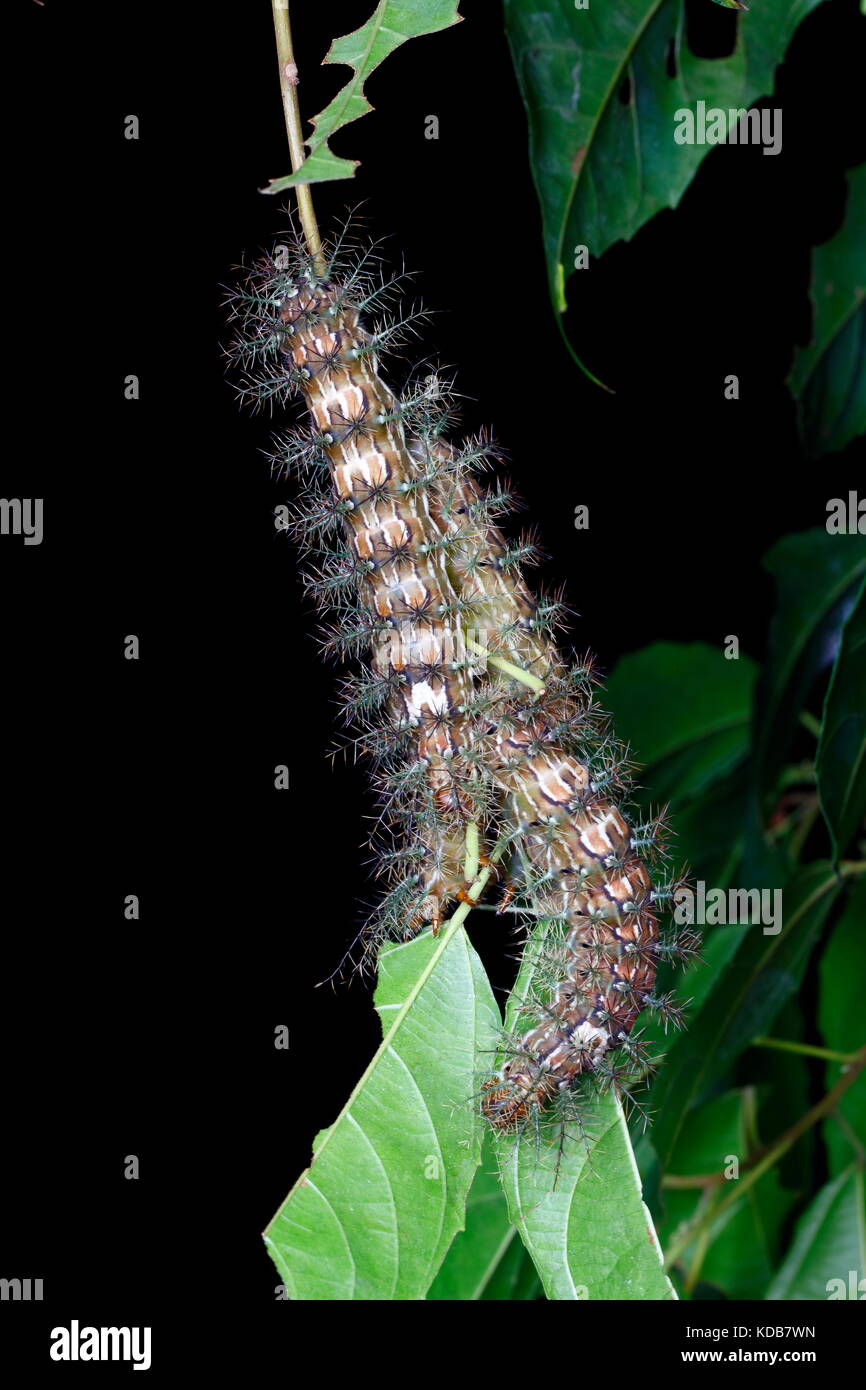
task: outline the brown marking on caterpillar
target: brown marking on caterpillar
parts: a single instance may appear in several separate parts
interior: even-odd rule
[[[381,643],[373,655],[373,666],[385,677],[395,673],[405,677],[392,704],[417,732],[417,755],[426,765],[433,802],[445,824],[426,831],[428,856],[433,862],[419,891],[421,900],[405,926],[410,933],[428,921],[438,931],[446,905],[463,891],[462,829],[470,817],[468,799],[456,782],[450,765],[471,740],[471,726],[461,712],[472,692],[464,667],[450,660],[443,613],[452,614],[458,642],[462,635],[457,594],[435,544],[442,536],[434,519],[420,508],[417,493],[408,486],[417,473],[400,420],[396,399],[376,371],[374,358],[360,351],[368,339],[354,307],[341,302],[338,286],[327,283],[296,284],[296,293],[284,300],[279,316],[287,334],[282,348],[302,377],[302,389],[331,466],[332,482],[337,500],[348,505],[344,517],[348,541],[361,564],[360,595],[399,640]],[[329,315],[332,321],[324,333],[321,324]]]
[[[516,1129],[585,1073],[605,1071],[608,1054],[627,1046],[636,1018],[652,995],[659,941],[653,881],[617,800],[625,764],[611,761],[604,718],[592,699],[592,664],[570,671],[564,664],[494,517],[507,504],[481,488],[471,470],[488,450],[480,444],[463,455],[422,426],[407,435],[400,406],[381,378],[349,289],[306,272],[281,285],[279,317],[284,359],[299,380],[330,468],[331,483],[356,568],[358,596],[380,627],[370,666],[388,685],[387,716],[396,730],[410,730],[432,814],[407,830],[424,851],[416,898],[404,927],[411,933],[427,921],[438,931],[447,902],[469,898],[462,874],[466,823],[478,817],[478,791],[485,788],[487,829],[512,832],[526,865],[534,914],[563,922],[563,937],[549,954],[547,996],[530,1007],[536,1017],[496,1076],[485,1081],[481,1108],[496,1129]],[[468,659],[463,614],[483,639],[489,670]],[[536,678],[532,690],[500,668],[503,660]]]

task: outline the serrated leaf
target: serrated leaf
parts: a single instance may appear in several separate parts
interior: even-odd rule
[[[799,406],[799,423],[807,451],[813,458],[844,447],[852,439],[866,431],[866,163],[849,172],[846,206],[843,221],[836,235],[814,250],[812,261],[813,328],[811,342],[797,352],[789,379],[789,387]]]
[[[848,1054],[855,1052],[866,1043],[866,1023],[863,1006],[863,983],[866,978],[866,877],[852,886],[843,912],[836,923],[820,964],[820,991],[818,1009],[818,1023],[825,1045],[835,1051]],[[861,1073],[839,1101],[836,1118],[831,1116],[824,1124],[824,1136],[828,1151],[830,1172],[837,1175],[851,1162],[853,1143],[866,1144],[866,1073]],[[827,1063],[826,1084],[828,1091],[838,1082],[840,1075],[839,1063]]]
[[[866,568],[866,536],[827,533],[824,528],[783,537],[768,553],[763,563],[777,583],[776,611],[771,625],[768,657],[757,688],[754,742],[757,787],[764,817],[789,749],[792,733],[814,680],[836,658],[843,626],[853,608]]]
[[[825,703],[816,764],[819,796],[822,810],[830,832],[837,858],[847,850],[857,826],[866,814],[866,581],[864,581],[854,608],[846,622]]]
[[[783,1003],[797,991],[810,954],[841,884],[831,864],[819,861],[799,871],[783,890],[783,920],[778,934],[767,934],[761,924],[744,927],[719,926],[707,929],[714,934],[735,931],[740,937],[740,946],[717,977],[697,1013],[691,1015],[688,1028],[673,1041],[651,1091],[650,1106],[656,1116],[652,1138],[663,1170],[668,1169],[689,1109],[729,1067],[755,1036],[766,1035]]]
[[[375,1003],[383,1024],[383,1042],[341,1113],[318,1144],[311,1167],[304,1172],[265,1231],[265,1240],[290,1298],[302,1300],[423,1300],[456,1233],[464,1226],[466,1197],[480,1158],[483,1123],[472,1098],[477,1088],[477,1053],[494,1048],[499,1016],[485,972],[462,927],[451,924],[436,939],[429,933],[407,944],[386,946],[381,955]],[[346,1038],[343,1053],[351,1063],[351,1038]],[[311,1070],[320,1063],[311,1055]]]
[[[340,63],[352,66],[353,76],[321,113],[312,119],[313,135],[305,142],[310,153],[295,173],[272,180],[264,191],[275,194],[300,183],[308,184],[352,177],[358,162],[334,155],[327,144],[336,132],[373,109],[363,90],[365,81],[390,53],[409,39],[438,32],[461,21],[456,0],[381,0],[369,20],[357,30],[333,41],[323,63]]]
[[[618,662],[607,683],[604,702],[613,715],[618,736],[625,741],[643,769],[642,781],[651,782],[653,799],[679,804],[701,793],[732,770],[748,754],[753,690],[758,668],[746,654],[735,660],[726,659],[722,650],[702,643],[684,644],[661,642],[625,656]]]
[[[851,1167],[822,1189],[799,1222],[791,1248],[766,1295],[767,1301],[815,1300],[862,1298],[866,1289],[866,1223],[864,1219],[864,1181],[862,1169]]]
[[[612,1094],[598,1095],[587,1087],[582,1109],[589,1142],[585,1143],[572,1124],[559,1149],[558,1134],[537,1144],[527,1131],[518,1139],[508,1135],[495,1136],[495,1145],[510,1215],[534,1263],[548,1300],[665,1300],[676,1296],[662,1268],[662,1254],[649,1212],[643,1201],[641,1183],[621,1105]],[[506,1013],[506,1027],[518,1032],[520,1007],[530,988],[546,929],[541,923],[529,940]]]
[[[737,17],[737,41],[731,56],[713,59],[697,58],[688,48],[683,0],[623,0],[576,9],[573,0],[505,0],[506,27],[517,77],[529,119],[531,164],[541,206],[546,259],[553,303],[560,314],[566,307],[562,286],[573,265],[574,248],[583,244],[597,257],[618,240],[631,238],[657,211],[677,204],[712,145],[674,143],[675,112],[696,109],[698,100],[727,111],[747,108],[772,90],[774,73],[797,26],[820,0],[779,0]],[[675,74],[667,71],[673,57]]]

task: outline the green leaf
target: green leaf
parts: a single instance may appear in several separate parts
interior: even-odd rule
[[[757,689],[754,743],[757,785],[764,817],[788,752],[796,723],[815,678],[835,658],[843,625],[853,607],[866,567],[866,536],[827,533],[825,528],[786,536],[771,549],[763,563],[777,583],[777,610],[771,625],[768,658]]]
[[[480,1158],[483,1122],[472,1099],[477,1090],[477,1053],[495,1048],[499,1016],[485,973],[463,929],[452,922],[436,939],[429,933],[405,944],[386,946],[382,953],[375,1002],[383,1024],[383,1042],[341,1113],[317,1146],[311,1167],[302,1175],[265,1231],[265,1239],[290,1298],[304,1300],[423,1300],[455,1235],[464,1225],[466,1196]],[[279,1119],[293,1099],[288,1095],[274,1106]],[[351,1037],[345,1038],[344,1054],[352,1062]]]
[[[467,1201],[465,1229],[457,1235],[428,1294],[428,1300],[472,1301],[487,1297],[488,1288],[504,1262],[515,1261],[519,1263],[522,1246],[511,1223],[496,1169],[491,1136],[487,1133],[480,1163]]]
[[[753,688],[757,672],[756,664],[747,656],[728,660],[721,649],[700,643],[680,644],[662,642],[622,657],[608,680],[604,701],[613,714],[617,732],[647,772],[641,778],[652,784],[653,799],[669,800],[676,805],[703,792],[745,758],[749,746]]]
[[[788,384],[799,406],[799,421],[806,448],[812,457],[843,448],[852,438],[866,432],[866,163],[849,172],[845,217],[837,234],[813,252],[812,271],[813,333],[809,346],[797,350]]]
[[[777,934],[766,934],[764,925],[709,928],[713,936],[735,931],[740,938],[739,948],[720,972],[686,1031],[675,1038],[652,1089],[650,1104],[655,1116],[653,1139],[662,1169],[668,1171],[689,1109],[725,1072],[756,1035],[766,1035],[783,1004],[798,989],[808,958],[841,884],[830,863],[818,862],[803,869],[792,878],[783,892],[783,923]]]
[[[514,1236],[503,1259],[484,1290],[482,1298],[487,1301],[532,1301],[544,1299],[543,1289],[532,1259],[515,1232]]]
[[[740,860],[749,782],[746,760],[749,747],[752,693],[758,669],[748,656],[728,661],[721,649],[698,643],[689,645],[659,643],[623,658],[610,675],[604,703],[613,711],[617,733],[627,741],[641,768],[639,801],[645,808],[667,802],[671,805],[672,851],[677,864],[688,864],[691,878],[716,887],[728,887]],[[736,927],[709,934],[701,960],[690,964],[685,974],[664,969],[658,985],[661,992],[673,987],[692,1003],[689,1012],[693,1017],[723,967],[739,947],[742,934]],[[650,1020],[648,1033],[662,1041],[662,1031]]]
[[[864,1195],[863,1172],[855,1167],[851,1167],[822,1189],[799,1222],[791,1248],[766,1295],[767,1301],[788,1301],[799,1300],[822,1301],[835,1298],[862,1297],[866,1282],[858,1286],[858,1281],[866,1280],[866,1224],[864,1220]]]
[[[818,1023],[825,1045],[835,1051],[848,1054],[855,1052],[866,1043],[866,1020],[863,1007],[863,983],[866,977],[866,880],[862,879],[852,887],[845,908],[836,924],[820,963],[820,993],[818,1009]],[[824,1125],[824,1136],[828,1151],[831,1173],[838,1174],[850,1163],[852,1156],[852,1138],[866,1147],[866,1073],[862,1073],[839,1101],[836,1118],[830,1117]],[[827,1063],[826,1088],[831,1089],[840,1078],[839,1063]]]
[[[541,1286],[531,1260],[511,1222],[499,1178],[492,1133],[488,1127],[485,1134],[481,1161],[467,1201],[465,1229],[457,1235],[428,1294],[428,1300],[471,1301],[529,1301],[541,1295]]]
[[[844,853],[866,811],[866,581],[864,581],[854,609],[846,622],[825,703],[817,757],[818,790],[823,813],[829,829],[837,859]]]
[[[390,53],[409,39],[437,32],[460,22],[462,17],[457,13],[457,0],[380,0],[371,18],[356,31],[335,40],[323,62],[347,64],[353,68],[353,76],[321,113],[312,119],[313,133],[306,143],[309,153],[297,172],[272,180],[264,191],[275,194],[300,183],[308,184],[352,177],[358,162],[334,155],[327,144],[332,136],[343,127],[373,109],[363,91],[365,81]]]
[[[527,1131],[518,1139],[502,1134],[494,1139],[510,1215],[536,1267],[548,1300],[656,1300],[676,1297],[661,1265],[661,1252],[649,1213],[642,1199],[641,1183],[621,1106],[612,1094],[600,1095],[586,1087],[582,1113],[589,1140],[585,1144],[573,1123],[567,1125],[560,1150],[558,1126],[551,1137],[542,1133],[539,1144]],[[542,922],[529,940],[506,1014],[506,1027],[513,1032],[519,1031],[519,1010],[529,991],[546,930]]]
[[[770,1171],[744,1193],[741,1201],[733,1203],[703,1235],[684,1249],[677,1263],[695,1279],[695,1262],[700,1264],[700,1280],[712,1284],[730,1298],[752,1299],[761,1297],[776,1264],[780,1227],[794,1200],[794,1194],[783,1191],[776,1171]],[[742,1163],[748,1151],[747,1121],[752,1098],[749,1092],[732,1091],[709,1101],[687,1117],[676,1153],[676,1171],[678,1176],[707,1175],[725,1171],[735,1157]],[[705,1200],[701,1189],[668,1188],[665,1192],[666,1218],[658,1231],[665,1244],[680,1225],[693,1219]]]
[[[767,1047],[759,1047],[750,1053],[747,1064],[750,1083],[756,1088],[759,1098],[758,1123],[762,1133],[772,1137],[784,1134],[809,1110],[814,1099],[812,1081],[815,1064],[804,1055]],[[815,1127],[811,1127],[782,1155],[775,1170],[784,1186],[792,1191],[806,1194],[812,1190],[816,1145],[820,1137]],[[807,1043],[812,1036],[814,1010],[809,1000],[805,1010],[798,997],[791,997],[778,1013],[770,1036],[776,1039],[795,1043]],[[850,1149],[845,1160],[850,1161]]]
[[[677,204],[712,145],[675,143],[675,113],[695,109],[698,101],[726,110],[746,108],[772,90],[774,74],[794,31],[820,0],[774,0],[737,19],[737,43],[731,56],[713,59],[697,58],[687,46],[683,0],[623,0],[576,9],[573,0],[505,0],[505,21],[515,69],[529,119],[530,159],[542,213],[544,243],[552,300],[559,314],[567,308],[562,287],[573,266],[576,246],[584,245],[597,257],[616,241],[631,238],[657,211]],[[676,75],[668,75],[669,56],[675,59]]]
[[[749,790],[749,766],[745,765],[710,787],[702,794],[684,806],[677,805],[671,820],[675,835],[673,850],[676,861],[689,864],[693,879],[700,879],[716,887],[728,887],[733,880],[741,855],[745,811]],[[655,791],[654,780],[649,790]]]

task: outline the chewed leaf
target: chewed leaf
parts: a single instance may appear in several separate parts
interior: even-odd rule
[[[703,110],[718,110],[725,133],[737,124],[737,113],[772,91],[775,67],[781,62],[794,31],[820,0],[779,0],[754,7],[748,15],[716,18],[721,25],[736,25],[736,40],[729,56],[708,59],[691,52],[680,0],[629,0],[578,8],[569,0],[541,5],[535,0],[505,0],[506,28],[518,82],[528,115],[531,165],[540,204],[550,292],[558,316],[566,311],[565,287],[582,246],[595,259],[620,239],[628,240],[661,209],[676,207],[712,146],[694,124]]]
[[[322,112],[311,120],[315,131],[307,142],[308,156],[295,173],[272,180],[263,191],[273,195],[297,184],[307,184],[353,177],[358,161],[336,156],[327,143],[338,130],[373,109],[363,90],[365,81],[387,56],[408,39],[434,33],[460,22],[456,0],[380,0],[371,18],[357,30],[334,41],[323,62],[347,64],[353,68],[353,76]]]
[[[476,1050],[490,1049],[499,1017],[485,973],[463,929],[452,925],[435,938],[429,933],[405,945],[390,944],[382,951],[376,1002],[384,1026],[382,1044],[336,1121],[318,1138],[311,1167],[304,1172],[265,1231],[265,1240],[291,1300],[422,1300],[457,1231],[464,1226],[466,1197],[481,1154],[481,1120],[471,1099],[476,1077]]]

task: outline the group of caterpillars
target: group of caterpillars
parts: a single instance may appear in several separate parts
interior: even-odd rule
[[[511,1040],[507,1059],[481,1090],[481,1109],[496,1130],[520,1131],[587,1074],[623,1090],[650,1067],[645,1047],[632,1030],[646,1008],[677,1024],[682,1009],[670,996],[654,993],[658,962],[695,953],[692,933],[662,933],[658,920],[677,883],[658,881],[655,870],[664,857],[664,818],[635,826],[622,810],[631,789],[626,761],[596,700],[592,660],[565,665],[553,638],[562,610],[555,600],[533,598],[521,573],[535,549],[526,539],[510,544],[496,522],[515,505],[504,483],[483,487],[479,476],[497,464],[497,451],[484,436],[455,447],[445,437],[453,414],[451,396],[434,374],[395,395],[378,372],[380,355],[399,346],[419,316],[371,321],[390,302],[397,280],[382,280],[374,248],[358,249],[344,230],[327,252],[327,267],[321,270],[296,238],[254,263],[232,301],[239,328],[230,355],[245,368],[241,394],[257,402],[302,395],[310,422],[277,443],[275,467],[299,476],[301,497],[287,529],[310,553],[307,586],[333,615],[325,646],[363,663],[344,685],[344,700],[372,762],[382,810],[378,864],[388,890],[365,934],[369,952],[385,937],[410,937],[428,925],[437,933],[450,905],[466,897],[465,863],[468,828],[480,839],[480,863],[500,858],[520,880],[509,888],[510,907],[548,924],[539,986],[523,1008],[531,1026]]]

